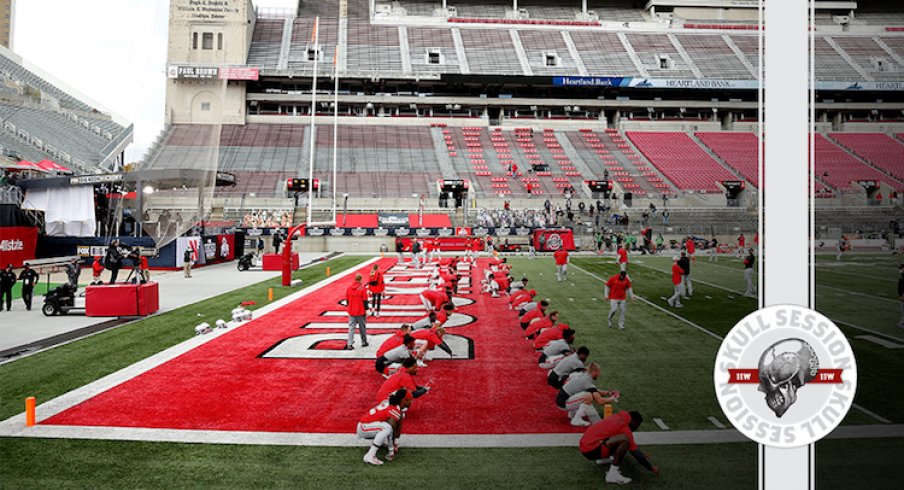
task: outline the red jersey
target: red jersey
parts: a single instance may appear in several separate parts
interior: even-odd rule
[[[390,405],[388,400],[383,400],[376,406],[358,420],[362,423],[381,422],[387,422],[390,420],[400,420],[402,417],[402,411],[400,406],[396,405]]]
[[[744,235],[740,235],[738,239],[738,246],[741,248],[745,247],[746,239]]]
[[[366,299],[366,289],[363,284],[357,282],[353,282],[346,291],[347,311],[349,316],[361,316],[365,315],[365,310],[364,303]]]
[[[104,268],[100,261],[101,260],[95,260],[92,265],[92,270],[93,268],[94,275],[99,275],[103,272]]]
[[[620,263],[628,263],[628,255],[627,250],[623,248],[619,248],[617,251],[618,258],[617,262]]]
[[[538,305],[538,307],[524,314],[521,318],[521,323],[526,324],[530,324],[532,320],[541,318],[546,314],[542,306]]]
[[[595,423],[586,430],[580,440],[579,445],[580,452],[588,452],[597,448],[607,439],[620,434],[624,434],[629,442],[629,451],[634,451],[638,449],[631,430],[629,426],[630,418],[629,412],[622,411]]]
[[[689,238],[686,242],[686,247],[688,254],[692,254],[695,253],[695,244],[693,240]]]
[[[396,333],[383,342],[377,351],[376,355],[379,357],[383,355],[388,351],[399,346],[403,343],[405,334],[402,330],[398,330]]]
[[[418,388],[414,381],[413,376],[403,369],[402,369],[385,380],[378,392],[377,397],[378,401],[386,400],[391,394],[402,388],[407,389],[409,393],[413,393]]]
[[[147,257],[141,255],[140,260],[140,269],[143,270],[149,270],[149,266]]]
[[[529,292],[522,289],[515,292],[512,296],[509,303],[514,305],[522,296],[524,296],[529,300],[531,299]]]
[[[632,287],[630,278],[626,276],[624,280],[620,280],[620,275],[617,274],[609,278],[606,285],[609,289],[609,294],[608,299],[613,300],[625,300],[627,295],[627,290]]]
[[[672,281],[674,285],[679,285],[682,281],[684,272],[682,268],[675,262],[672,267]]]
[[[549,328],[545,329],[538,334],[533,345],[536,349],[540,349],[546,346],[550,342],[554,340],[562,339],[563,337],[564,324],[559,324]]]
[[[385,288],[385,284],[383,274],[378,270],[371,273],[369,277],[368,284],[369,290],[373,293],[380,293],[384,292]]]
[[[442,339],[437,335],[436,331],[432,328],[428,329],[424,329],[418,330],[411,334],[412,337],[419,340],[423,340],[427,341],[427,345],[428,349],[432,349],[437,345],[442,343]]]
[[[444,309],[440,309],[440,310],[436,312],[436,319],[439,324],[442,325],[448,320],[448,315]]]
[[[568,252],[563,248],[558,249],[560,250],[555,251],[553,255],[555,260],[555,265],[566,265],[568,262]]]
[[[541,317],[531,322],[525,331],[525,336],[529,337],[539,332],[544,329],[547,329],[553,326],[552,320],[546,317]]]
[[[500,290],[504,290],[508,289],[510,282],[509,282],[507,273],[503,271],[497,271],[494,275],[494,280],[498,283]]]
[[[448,300],[446,294],[443,292],[435,290],[426,290],[421,294],[429,301],[430,301],[434,308],[435,309],[440,309]]]

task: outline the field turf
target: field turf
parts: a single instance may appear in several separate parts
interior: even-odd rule
[[[582,458],[575,448],[487,449],[403,449],[397,461],[377,469],[360,464],[361,448],[276,447],[0,438],[0,487],[98,488],[103,487],[305,487],[338,488],[388,486],[414,480],[419,488],[585,488],[601,486],[603,470]],[[717,430],[706,418],[712,415],[727,425],[713,394],[712,365],[720,340],[700,329],[722,337],[738,320],[757,307],[754,299],[742,297],[744,282],[739,259],[723,257],[713,265],[700,258],[693,269],[694,294],[674,316],[640,300],[629,304],[626,331],[606,327],[607,306],[599,277],[609,277],[617,270],[612,258],[574,257],[567,281],[557,284],[551,258],[510,258],[517,278],[526,274],[541,298],[549,298],[563,321],[577,330],[577,344],[591,347],[591,358],[603,366],[599,387],[622,390],[620,409],[639,409],[646,418],[642,431],[660,431],[651,418],[660,418],[673,430]],[[262,304],[275,279],[39,354],[0,367],[0,419],[21,412],[24,396],[34,395],[44,402],[189,338],[198,313],[208,319],[223,316],[239,302],[251,298]],[[889,372],[902,372],[901,352],[855,337],[866,334],[897,342],[904,339],[904,332],[896,329],[898,306],[894,297],[897,257],[851,255],[839,266],[820,256],[817,268],[817,308],[841,324],[855,349],[861,373],[856,403],[899,424],[904,406],[900,389],[888,389]],[[756,481],[756,450],[753,444],[645,446],[664,473],[656,478],[630,462],[624,473],[636,478],[638,488],[754,488]],[[899,439],[821,441],[817,446],[819,488],[892,488],[904,476],[897,463],[904,455]],[[664,298],[670,296],[669,257],[632,257],[631,274],[637,295],[666,310]],[[297,273],[308,285],[325,277],[323,264]],[[851,410],[845,424],[874,424],[879,422],[861,411]],[[366,258],[347,257],[329,262],[334,273],[354,265]],[[290,292],[276,287],[277,299]]]

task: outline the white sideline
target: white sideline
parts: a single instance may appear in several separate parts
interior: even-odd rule
[[[244,322],[237,325],[230,321],[228,329],[215,329],[210,334],[196,336],[93,382],[38,405],[36,409],[36,418],[39,423],[72,407],[126,382],[206,343],[245,326],[251,322]],[[303,289],[254,311],[254,319],[256,320],[284,306],[339,280],[380,259],[376,257]],[[24,428],[25,416],[23,412],[0,423],[0,436],[11,435],[21,435],[21,428]],[[187,329],[193,327],[186,324]]]

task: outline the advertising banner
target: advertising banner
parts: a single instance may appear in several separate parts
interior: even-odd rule
[[[217,241],[217,257],[219,261],[230,261],[234,259],[235,255],[235,235],[230,234],[226,235],[217,235],[216,239]]]
[[[21,267],[25,261],[34,259],[37,241],[38,229],[34,227],[0,227],[0,263],[4,268],[7,264],[11,264],[17,268]]]
[[[201,264],[205,263],[205,259],[204,255],[201,251],[201,237],[178,237],[176,244],[176,267],[182,267],[185,249],[191,250],[192,254],[192,260],[197,264]]]
[[[479,242],[479,248],[484,249],[483,244],[484,240],[481,238],[465,236],[448,236],[446,237],[424,238],[420,240],[422,246],[440,250],[446,252],[465,251],[468,240],[472,240],[472,248],[474,248],[473,242]],[[410,250],[413,238],[404,237],[400,237],[395,239],[402,244],[405,251]]]

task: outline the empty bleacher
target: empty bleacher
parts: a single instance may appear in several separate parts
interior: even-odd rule
[[[399,33],[398,27],[373,25],[366,21],[358,20],[349,20],[348,25],[347,56],[348,70],[354,72],[402,72],[402,66]]]
[[[534,75],[564,75],[577,73],[577,66],[570,54],[562,34],[558,31],[544,30],[520,30],[518,32],[530,66]]]
[[[853,66],[840,56],[824,37],[815,37],[813,51],[815,56],[815,60],[814,64],[816,73],[816,78],[820,80],[860,80],[862,77]]]
[[[638,57],[650,76],[666,78],[697,78],[692,70],[680,54],[667,35],[663,34],[643,34],[628,32],[626,36],[636,52]],[[661,57],[667,57],[668,61],[664,62]],[[668,67],[663,67],[663,63],[667,63]]]
[[[28,70],[15,61],[0,54],[0,72],[5,78],[20,81],[34,88],[47,93],[59,100],[61,107],[86,112],[92,112],[94,108],[70,95],[29,70]]]
[[[280,19],[257,19],[252,37],[252,43],[250,47],[247,64],[250,66],[254,66],[264,69],[276,69],[279,63],[280,53],[284,27],[284,21]]]
[[[899,179],[904,179],[904,144],[886,134],[862,133],[830,133],[829,136],[844,147],[856,154],[873,165],[889,173]]]
[[[687,134],[676,132],[647,132],[627,131],[626,135],[644,156],[680,189],[685,191],[708,192],[722,192],[717,182],[737,179],[694,142]]]
[[[745,80],[755,76],[745,66],[726,42],[721,35],[687,34],[675,36],[679,41],[702,74],[707,78],[716,78]]]
[[[586,68],[591,75],[608,76],[641,76],[639,71],[616,33],[609,32],[575,31],[570,33],[573,41]]]
[[[292,31],[288,56],[288,69],[309,73],[313,72],[314,50],[314,28],[315,18],[295,18],[292,23]],[[319,19],[317,41],[321,51],[316,55],[318,60],[318,74],[329,74],[334,70],[333,61],[339,41],[338,32],[338,19]]]
[[[460,73],[460,64],[451,29],[409,27],[407,31],[412,69],[415,74],[442,73]],[[432,58],[431,53],[435,54]]]
[[[866,180],[884,182],[898,190],[904,190],[903,183],[873,168],[862,163],[853,156],[821,134],[815,134],[815,164],[816,176],[821,180],[841,191],[853,191],[852,182],[862,180]]]
[[[900,67],[876,42],[872,37],[837,36],[832,38],[837,45],[847,53],[855,63],[871,77],[878,80],[898,79],[904,75],[904,67]]]
[[[524,73],[512,40],[509,30],[491,29],[461,29],[461,36],[471,74],[500,74],[523,75]]]
[[[727,164],[737,171],[755,187],[759,187],[758,171],[759,163],[759,154],[758,150],[759,140],[755,134],[743,132],[698,132],[694,135]]]

